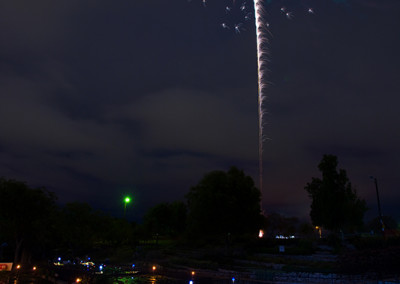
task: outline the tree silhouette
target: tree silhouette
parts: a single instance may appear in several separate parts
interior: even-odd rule
[[[312,200],[310,215],[313,225],[322,227],[337,232],[340,230],[350,232],[362,227],[364,214],[367,210],[365,201],[358,197],[356,191],[352,186],[348,178],[345,170],[341,169],[337,170],[338,161],[336,156],[332,155],[324,155],[318,167],[322,174],[322,179],[318,178],[312,178],[312,181],[304,187]]]
[[[48,240],[51,229],[52,217],[56,209],[55,200],[55,195],[42,188],[31,188],[24,183],[16,180],[0,178],[0,231],[4,238],[14,242],[13,246],[15,250],[14,257],[14,263],[29,263],[34,249],[39,246],[43,246]]]
[[[144,218],[144,225],[146,233],[153,234],[157,234],[167,236],[171,236],[175,237],[184,231],[186,226],[187,210],[186,205],[182,202],[176,201],[172,203],[161,203],[149,209]]]
[[[251,177],[245,175],[244,172],[232,166],[228,172],[218,171],[214,171],[206,174],[200,182],[196,186],[192,187],[187,195],[188,207],[188,229],[191,234],[199,235],[232,234],[242,234],[251,233],[256,235],[261,224],[260,195],[260,191],[255,187],[254,182]]]

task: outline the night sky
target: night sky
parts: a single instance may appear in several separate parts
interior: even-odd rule
[[[182,200],[191,187],[197,184],[205,173],[235,166],[253,177],[258,187],[258,136],[257,61],[253,3],[248,0],[244,11],[239,10],[244,1],[207,0],[205,8],[201,0],[44,0],[36,1],[0,0],[0,176],[26,181],[30,186],[43,186],[57,194],[60,204],[73,201],[88,202],[92,207],[120,217],[123,213],[122,196],[130,193],[135,200],[128,210],[129,219],[139,220],[150,207],[162,202]],[[377,176],[383,214],[400,218],[400,174],[400,15],[400,0],[265,0],[265,20],[269,23],[268,64],[264,123],[265,127],[263,208],[266,213],[277,212],[287,216],[308,217],[310,201],[303,187],[314,177],[321,177],[317,167],[324,153],[338,155],[339,168],[346,169],[351,182],[370,209],[366,217],[371,218],[377,215],[375,186],[370,176]],[[289,20],[281,10],[282,6],[294,16]],[[243,21],[239,33],[235,33],[233,25]],[[242,12],[251,13],[251,21],[245,21]],[[224,11],[227,5],[231,6],[232,12]],[[229,25],[231,29],[223,29],[222,23]],[[306,13],[311,6],[315,13]]]

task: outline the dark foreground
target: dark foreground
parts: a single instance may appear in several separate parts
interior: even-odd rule
[[[49,269],[34,272],[30,271],[0,272],[0,284],[32,284],[36,283],[43,284],[48,284],[52,283],[59,284],[86,283],[111,284],[174,284],[262,284],[260,283],[291,284],[309,283],[352,284],[360,283],[370,284],[374,283],[385,284],[400,283],[400,279],[396,277],[387,278],[384,280],[377,275],[340,275],[332,273],[280,272],[264,269],[256,269],[246,272],[228,271],[224,270],[210,271],[204,270],[192,271],[188,269],[173,270],[158,267],[156,272],[143,271],[130,269],[120,270],[116,273],[93,273],[93,271],[77,271],[66,268],[53,270]]]

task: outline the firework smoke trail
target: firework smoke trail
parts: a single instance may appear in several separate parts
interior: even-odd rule
[[[263,127],[263,117],[264,113],[263,108],[263,103],[265,99],[265,95],[264,91],[265,87],[264,81],[265,83],[264,72],[267,53],[265,45],[266,45],[268,40],[267,35],[267,27],[263,20],[263,8],[262,4],[260,0],[254,0],[255,21],[257,38],[257,53],[258,75],[258,112],[259,142],[259,183],[261,195],[263,192],[263,144],[264,140]]]

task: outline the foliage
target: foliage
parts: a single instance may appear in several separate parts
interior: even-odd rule
[[[304,187],[312,200],[310,215],[313,225],[322,227],[337,232],[340,230],[345,231],[354,231],[362,226],[364,214],[367,210],[365,201],[359,198],[355,190],[352,186],[348,178],[345,170],[341,169],[338,172],[336,168],[338,164],[337,157],[333,155],[324,155],[318,167],[322,174],[322,179],[318,178],[312,178],[312,181]]]
[[[128,243],[133,236],[133,229],[130,223],[126,220],[114,218],[104,215],[100,212],[93,211],[89,204],[85,203],[74,202],[72,203],[67,203],[62,209],[59,215],[57,226],[59,233],[59,247],[67,249],[76,256],[77,255],[83,254],[97,247],[112,246],[116,246]]]
[[[254,182],[251,177],[245,175],[244,172],[232,166],[228,172],[218,171],[214,171],[206,174],[200,182],[196,186],[192,187],[186,196],[188,204],[188,233],[192,236],[199,236],[221,234],[225,235],[230,234],[244,234],[248,233],[256,235],[261,224],[262,219],[260,208],[260,191],[255,187]]]
[[[314,227],[313,227],[311,223],[305,222],[299,225],[298,231],[298,235],[303,238],[305,238],[312,239],[316,237],[318,233],[317,232]]]
[[[2,232],[4,238],[10,241],[14,241],[14,247],[15,251],[14,258],[14,262],[29,262],[35,248],[45,246],[49,239],[49,234],[52,230],[52,217],[56,209],[55,202],[55,195],[43,188],[31,188],[23,182],[10,179],[0,178],[0,232]]]
[[[84,250],[89,248],[93,243],[96,237],[95,229],[93,224],[92,211],[91,207],[85,203],[68,203],[62,209],[58,219],[59,219],[58,227],[60,234],[60,245],[65,246],[72,250],[76,253],[76,250]]]
[[[161,203],[155,206],[148,211],[144,217],[143,225],[147,234],[157,234],[161,235],[174,237],[180,234],[184,231],[186,227],[187,209],[186,205],[182,202],[177,201],[172,203]]]
[[[115,247],[121,245],[132,244],[134,240],[134,227],[128,221],[111,217],[95,211],[88,204],[76,202],[67,204],[60,209],[55,203],[56,198],[54,194],[43,188],[31,188],[23,182],[0,178],[0,244],[7,244],[4,249],[2,245],[0,253],[9,256],[9,252],[14,251],[14,262],[24,263],[30,262],[32,258],[51,257],[47,255],[54,250],[73,257],[107,247]]]

